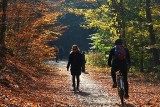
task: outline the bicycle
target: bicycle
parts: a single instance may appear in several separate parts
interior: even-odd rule
[[[119,71],[117,74],[117,86],[118,94],[120,98],[122,106],[124,105],[124,87],[123,76],[121,72]]]

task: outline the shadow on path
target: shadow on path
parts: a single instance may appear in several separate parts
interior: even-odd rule
[[[95,84],[97,83],[93,80],[92,80],[87,76],[91,75],[87,72],[83,73],[82,74],[80,77],[80,91],[78,91],[74,92],[78,99],[81,104],[80,106],[91,107],[121,107],[120,102],[118,96],[117,97],[115,96],[109,96],[107,90],[105,90],[102,88],[102,84]],[[48,65],[53,66],[61,70],[61,72],[66,72],[66,69],[67,61],[60,61],[57,63],[53,61],[47,61]],[[126,106],[124,107],[136,107],[131,104],[126,104]],[[68,72],[68,76],[70,75]]]
[[[77,91],[74,93],[84,97],[90,96],[91,94],[87,92],[81,91]]]

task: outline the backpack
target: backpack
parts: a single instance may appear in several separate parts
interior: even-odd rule
[[[126,59],[126,53],[125,48],[121,45],[116,45],[115,48],[115,59],[117,59],[121,61]]]

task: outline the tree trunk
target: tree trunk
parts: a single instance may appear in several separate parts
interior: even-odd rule
[[[1,22],[2,20],[1,24],[2,23],[1,27],[0,36],[0,44],[5,45],[5,41],[4,43],[5,39],[6,25],[6,12],[8,1],[9,0],[2,0],[2,17]]]
[[[143,38],[143,34],[141,34],[140,41],[141,41],[140,45],[141,43],[140,54],[140,72],[143,72],[144,70],[144,47]],[[144,23],[142,18],[140,18],[138,19],[139,23],[139,27],[141,32],[143,32],[143,23]],[[138,9],[139,13],[141,10],[140,8],[142,7],[142,0],[139,0],[139,4]]]
[[[155,45],[156,43],[155,35],[154,32],[152,19],[151,12],[151,5],[150,7],[151,0],[146,0],[146,17],[149,24],[148,25],[149,31],[150,41],[150,45]],[[155,66],[159,64],[159,59],[158,50],[155,48],[152,49],[154,64],[153,62],[154,66]]]
[[[120,0],[121,13],[122,23],[122,38],[126,39],[125,38],[125,20],[124,13],[123,0]]]
[[[120,0],[120,2],[118,2],[115,0],[113,0],[112,2],[113,4],[113,8],[116,10],[114,12],[118,14],[117,16],[117,20],[116,21],[118,22],[117,31],[117,35],[119,35],[119,37],[124,39],[124,43],[125,41],[125,34],[126,36],[125,27],[125,22],[124,11],[123,0]]]
[[[140,54],[140,72],[143,72],[144,70],[144,56],[143,47]]]
[[[5,55],[6,57],[6,52],[5,39],[6,25],[6,11],[8,0],[2,0],[2,8],[1,6],[2,10],[1,24],[0,35],[0,53],[1,51],[0,56],[0,69],[2,69],[6,64],[6,59]]]
[[[127,47],[125,37],[126,37],[125,26],[126,28],[125,22],[124,11],[123,0],[120,0],[120,4],[121,12],[120,10],[121,16],[121,21],[122,19],[121,25],[122,23],[121,27],[122,25],[121,32],[122,30],[121,37],[121,38],[125,39],[123,41],[125,46]]]

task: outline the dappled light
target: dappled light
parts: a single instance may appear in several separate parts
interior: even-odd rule
[[[124,107],[160,107],[160,14],[160,1],[158,0],[103,0],[0,0],[0,83],[0,107],[91,107],[122,107],[123,103],[121,104],[117,89],[117,81],[114,81],[114,77],[115,71],[119,70],[122,71],[123,81],[121,85],[124,89]],[[80,78],[80,83],[76,81],[73,81],[75,77]],[[79,46],[75,49],[72,49],[72,46]],[[71,52],[73,56],[70,56]],[[82,60],[82,54],[84,55]]]

